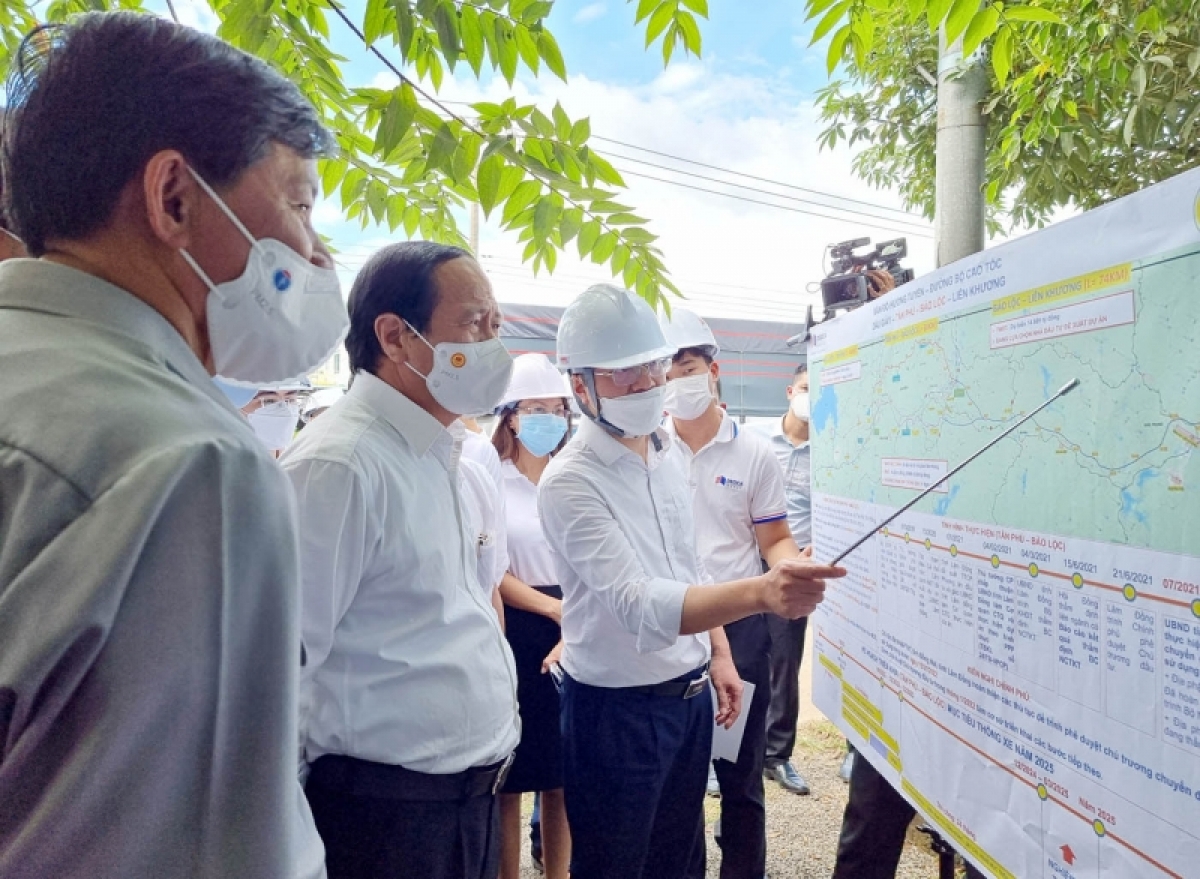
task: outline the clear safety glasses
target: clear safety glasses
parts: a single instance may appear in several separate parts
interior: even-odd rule
[[[664,379],[671,365],[671,358],[664,358],[633,366],[610,370],[594,370],[595,375],[609,376],[618,388],[626,388],[632,386],[643,376],[647,376],[656,381]]]

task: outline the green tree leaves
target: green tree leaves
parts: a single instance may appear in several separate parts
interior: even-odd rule
[[[664,65],[669,64],[677,47],[682,46],[685,52],[699,57],[701,53],[702,37],[696,17],[708,17],[708,0],[638,0],[635,18],[636,23],[646,22],[645,47],[649,47],[661,37]]]
[[[807,15],[817,21],[818,40],[832,34],[828,55],[831,72],[842,64],[843,77],[818,93],[824,127],[819,139],[824,148],[846,143],[860,148],[853,164],[857,173],[875,185],[897,187],[907,205],[932,217],[937,89],[923,74],[938,69],[938,29],[944,27],[948,40],[961,37],[966,58],[983,52],[991,71],[991,93],[983,109],[989,121],[986,195],[993,229],[1003,222],[1039,225],[1064,204],[1090,208],[1200,164],[1200,0],[993,0],[909,0],[884,7],[873,0],[806,0]],[[862,11],[870,11],[873,35],[862,34]],[[868,42],[866,53],[853,44],[855,39]]]
[[[452,212],[472,200],[525,244],[524,255],[535,271],[555,269],[559,252],[572,243],[581,257],[603,264],[651,303],[678,290],[670,280],[646,221],[616,200],[623,181],[612,165],[591,148],[588,119],[572,119],[561,105],[548,114],[510,99],[497,103],[478,103],[465,113],[435,97],[445,75],[464,62],[477,77],[488,67],[512,84],[522,68],[536,76],[544,70],[565,81],[568,74],[560,48],[545,22],[553,8],[551,0],[367,0],[361,20],[352,20],[337,0],[209,0],[222,38],[276,66],[308,95],[338,139],[340,155],[321,162],[322,191],[339,200],[348,217],[413,236],[466,245]],[[646,27],[646,45],[662,40],[664,59],[669,61],[677,45],[698,56],[702,44],[697,18],[707,16],[707,0],[640,0],[636,20]],[[142,9],[143,0],[55,0],[43,8],[18,0],[0,0],[0,63],[6,70],[21,39],[39,23],[35,13],[52,22],[94,8]],[[361,48],[400,74],[399,65],[408,65],[417,75],[390,88],[351,87],[342,73],[345,60],[330,49],[330,24],[362,35]]]

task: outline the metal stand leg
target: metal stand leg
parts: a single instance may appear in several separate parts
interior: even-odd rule
[[[918,831],[927,834],[930,838],[931,849],[938,855],[939,864],[938,879],[955,879],[956,865],[956,852],[934,828],[928,825],[919,826]]]

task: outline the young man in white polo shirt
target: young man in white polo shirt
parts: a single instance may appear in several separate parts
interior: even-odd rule
[[[714,713],[706,680],[710,674],[720,701],[716,721],[729,726],[740,709],[740,685],[721,626],[769,610],[791,618],[810,613],[823,597],[824,579],[845,571],[795,559],[782,560],[770,572],[711,586],[696,554],[691,495],[683,462],[671,453],[672,438],[660,428],[666,377],[671,354],[655,314],[640,297],[611,285],[597,285],[584,292],[564,313],[557,338],[558,364],[571,372],[572,389],[585,416],[576,436],[547,467],[539,486],[539,507],[545,537],[556,554],[563,595],[562,718],[565,799],[573,840],[572,879],[684,879],[701,841],[705,779],[710,756]]]
[[[718,345],[708,325],[697,314],[676,307],[662,325],[669,345],[676,349],[668,375],[665,407],[669,416],[665,428],[676,441],[671,448],[688,466],[693,494],[697,544],[707,571],[719,582],[753,577],[762,570],[762,558],[771,564],[801,556],[787,525],[787,509],[782,471],[766,439],[751,431],[742,431],[718,404],[713,390],[719,374]],[[770,637],[765,614],[755,614],[724,626],[740,679],[755,686],[737,762],[715,761],[722,799],[719,844],[722,850],[721,879],[760,879],[765,875],[766,847],[763,771],[767,711],[770,700]],[[692,864],[691,879],[702,879],[705,871],[702,857]]]

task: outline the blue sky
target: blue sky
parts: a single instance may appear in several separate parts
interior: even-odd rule
[[[546,73],[538,80],[522,70],[513,88],[488,72],[476,82],[465,64],[443,84],[439,97],[454,101],[497,100],[510,94],[548,109],[558,100],[572,117],[590,116],[593,133],[679,157],[895,209],[901,206],[894,194],[874,191],[852,175],[849,150],[819,151],[815,142],[821,128],[811,101],[814,91],[826,83],[825,46],[807,48],[811,26],[804,21],[801,0],[710,0],[710,19],[701,23],[705,49],[700,60],[679,54],[665,72],[659,46],[644,49],[644,30],[633,23],[636,4],[615,0],[558,0],[549,22],[563,52],[570,77],[566,84]],[[823,245],[867,234],[881,241],[909,231],[911,262],[921,273],[933,267],[932,238],[910,225],[884,229],[863,227],[861,218],[844,216],[840,221],[808,214],[814,206],[695,179],[689,171],[830,204],[832,200],[713,172],[604,142],[595,143],[619,168],[791,207],[790,211],[734,200],[628,174],[625,201],[651,220],[673,277],[702,314],[795,320],[818,298],[810,289],[822,275]],[[516,238],[485,222],[481,236],[482,261],[502,301],[565,305],[591,282],[610,279],[605,269],[564,256],[554,276],[535,278],[522,264]],[[373,250],[399,235],[345,220],[336,204],[325,202],[316,214],[321,229],[337,246],[345,285]],[[339,21],[331,20],[334,49],[349,59],[344,69],[351,82],[391,86],[396,82],[379,61],[368,55]],[[634,163],[635,157],[671,166],[671,172]],[[352,17],[361,20],[363,1],[347,4]],[[384,40],[380,48],[398,62],[398,51]]]

